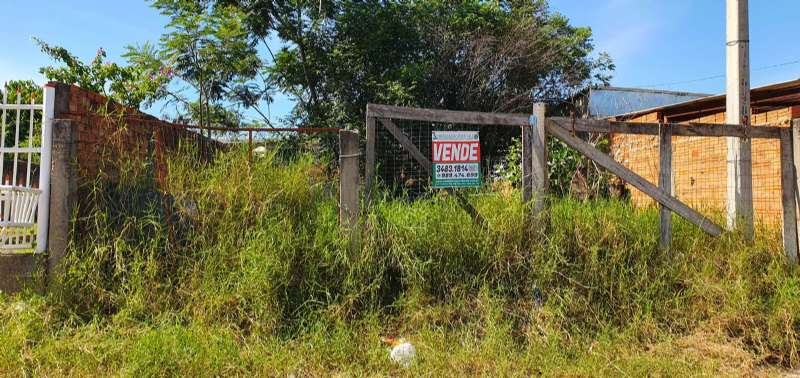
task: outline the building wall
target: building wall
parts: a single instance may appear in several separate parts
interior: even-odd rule
[[[673,189],[676,196],[689,205],[706,213],[725,210],[727,199],[727,146],[725,138],[711,137],[673,137]],[[778,140],[754,139],[752,148],[754,209],[756,217],[759,221],[772,224],[781,222],[780,152]],[[615,159],[653,183],[657,183],[659,168],[658,138],[654,136],[628,135],[612,135],[611,154]],[[788,127],[792,119],[800,116],[800,109],[795,107],[778,109],[753,115],[753,124]],[[633,204],[637,206],[652,206],[656,202],[628,184]],[[684,123],[725,123],[725,112],[717,113],[689,120]],[[649,113],[631,120],[633,122],[658,122],[659,114]]]
[[[654,136],[622,134],[611,134],[610,153],[614,159],[643,177],[653,183],[657,183],[659,170],[658,153],[658,137]],[[631,201],[636,206],[650,206],[656,204],[648,196],[631,186],[626,184],[627,187],[631,194]],[[658,122],[659,118],[659,114],[654,112],[643,115],[630,120],[630,122]]]
[[[71,119],[75,132],[75,138],[79,176],[82,181],[92,180],[101,173],[112,176],[119,174],[117,169],[124,160],[131,167],[146,166],[140,162],[152,161],[152,173],[158,183],[163,183],[167,173],[166,154],[177,149],[182,141],[194,144],[202,157],[209,158],[213,155],[214,150],[221,147],[220,143],[202,136],[197,133],[178,128],[173,124],[156,118],[140,111],[111,102],[104,96],[78,87],[56,84],[59,91],[68,91],[68,110],[55,115],[55,119]]]

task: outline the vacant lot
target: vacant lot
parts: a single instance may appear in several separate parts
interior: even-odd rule
[[[376,198],[359,245],[351,249],[337,227],[336,185],[311,157],[261,158],[248,168],[245,152],[233,151],[204,167],[177,156],[172,160],[166,197],[154,192],[146,176],[130,173],[113,185],[101,179],[86,189],[88,199],[75,222],[75,236],[66,269],[53,283],[54,290],[46,296],[30,293],[0,298],[0,374],[9,375],[225,376],[230,375],[304,376],[357,375],[533,375],[602,376],[769,375],[799,364],[800,274],[784,264],[778,232],[766,229],[749,245],[733,234],[714,239],[677,220],[672,253],[658,251],[658,211],[633,209],[621,201],[556,199],[540,225],[527,227],[518,192],[501,183],[492,190],[472,195],[471,200],[486,219],[490,230],[482,230],[445,194],[414,202]],[[385,335],[404,336],[416,345],[420,357],[409,370],[392,364],[379,338]]]

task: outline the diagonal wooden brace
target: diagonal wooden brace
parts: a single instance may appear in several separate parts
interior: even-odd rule
[[[432,174],[432,163],[394,123],[391,119],[379,118],[377,119],[411,155],[425,170],[428,174]],[[459,204],[475,221],[480,226],[485,227],[486,224],[484,219],[462,194],[451,188],[445,189],[450,195],[454,196]]]
[[[588,143],[574,136],[564,127],[549,119],[546,123],[546,132],[556,137],[585,156],[611,172],[649,196],[660,204],[674,212],[713,236],[720,236],[723,229],[701,214],[668,193],[654,185],[642,177],[611,158]]]

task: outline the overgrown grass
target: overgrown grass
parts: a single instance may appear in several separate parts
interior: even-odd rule
[[[258,158],[250,167],[243,151],[232,151],[205,167],[179,155],[172,160],[166,196],[152,190],[152,183],[139,173],[112,185],[100,179],[89,188],[78,217],[65,271],[58,275],[48,295],[28,293],[0,298],[0,375],[226,376],[231,375],[509,375],[628,376],[651,375],[768,375],[799,364],[798,339],[800,304],[800,272],[785,265],[778,232],[764,227],[755,243],[746,243],[733,233],[716,239],[677,219],[673,248],[669,254],[658,250],[658,213],[613,200],[584,202],[555,198],[543,219],[530,219],[516,192],[507,188],[473,195],[471,200],[488,222],[488,231],[476,226],[451,198],[443,194],[415,202],[375,199],[356,249],[338,228],[335,186],[310,156]],[[419,360],[408,371],[390,363],[378,337],[389,334],[404,336],[418,346]]]

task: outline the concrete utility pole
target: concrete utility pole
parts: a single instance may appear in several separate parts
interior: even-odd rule
[[[750,84],[748,0],[727,0],[727,60],[726,123],[731,124],[740,124],[744,127],[750,127],[751,123],[750,114]],[[727,143],[727,184],[728,200],[727,204],[728,224],[729,228],[740,227],[748,239],[753,239],[753,205],[751,143],[750,139],[728,138]]]

